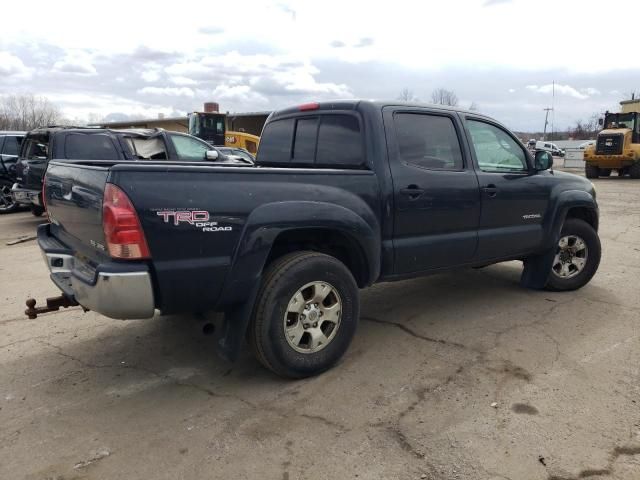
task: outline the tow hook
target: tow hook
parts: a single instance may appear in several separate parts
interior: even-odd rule
[[[29,319],[36,319],[38,315],[55,311],[58,311],[61,307],[66,308],[80,305],[76,301],[64,295],[62,295],[55,297],[46,298],[46,306],[36,307],[36,300],[32,298],[27,299],[26,302],[27,310],[26,308],[25,313]]]

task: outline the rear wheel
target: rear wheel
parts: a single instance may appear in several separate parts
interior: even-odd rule
[[[630,166],[628,171],[632,179],[640,179],[640,161],[637,161],[637,162]]]
[[[585,166],[585,172],[586,178],[593,179],[598,178],[600,174],[600,170],[597,166],[586,163]]]
[[[0,185],[0,214],[10,213],[16,211],[19,206],[15,201],[11,193],[11,185],[7,183],[3,182]]]
[[[561,291],[574,290],[580,288],[589,282],[596,272],[600,262],[601,252],[600,240],[595,230],[585,221],[574,218],[568,218],[562,228],[553,263],[549,277],[547,281],[546,288],[550,290]]]
[[[308,251],[290,254],[278,259],[267,269],[257,299],[248,333],[250,344],[257,358],[263,365],[279,375],[291,378],[302,378],[318,374],[330,368],[342,357],[350,344],[356,329],[359,315],[359,294],[357,284],[347,267],[332,256]]]

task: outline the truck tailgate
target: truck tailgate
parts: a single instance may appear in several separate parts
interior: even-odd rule
[[[109,171],[108,167],[96,166],[74,163],[51,162],[48,167],[45,179],[45,201],[50,220],[52,224],[51,229],[52,233],[65,243],[80,253],[98,252],[105,253],[104,233],[102,223],[102,208],[103,194]]]

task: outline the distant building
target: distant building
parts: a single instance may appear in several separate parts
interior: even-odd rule
[[[115,121],[95,123],[90,125],[105,128],[121,129],[126,128],[161,128],[167,130],[188,133],[189,122],[187,116],[177,117],[165,117],[162,113],[155,119],[130,120],[120,121]],[[249,133],[255,135],[260,135],[267,118],[271,112],[269,111],[263,111],[259,112],[235,113],[226,113],[226,130]],[[214,102],[208,102],[205,106],[205,111],[211,110],[210,104]]]

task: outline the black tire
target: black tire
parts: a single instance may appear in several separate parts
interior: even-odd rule
[[[291,378],[304,378],[322,373],[334,365],[347,350],[356,331],[359,315],[359,294],[358,287],[351,273],[343,263],[331,256],[311,251],[304,251],[286,255],[278,259],[267,268],[255,304],[248,332],[249,343],[257,359],[267,368],[281,376]],[[341,309],[337,329],[331,340],[319,351],[302,353],[294,349],[285,335],[285,314],[295,294],[306,285],[315,282],[327,282],[339,295]]]
[[[612,172],[612,169],[600,169],[599,175],[603,177],[610,177]]]
[[[0,214],[5,214],[14,212],[19,209],[19,204],[14,200],[11,194],[11,184],[4,181],[0,181]]]
[[[585,172],[586,178],[590,179],[594,179],[599,177],[600,173],[600,171],[599,167],[586,163],[585,166]]]
[[[36,205],[32,205],[31,208],[31,212],[33,216],[39,217],[43,215],[45,211],[45,209],[41,206]]]
[[[640,161],[638,161],[632,165],[628,168],[629,175],[634,179],[640,179]]]
[[[562,278],[554,273],[553,266],[548,279],[545,288],[554,291],[567,291],[579,289],[588,283],[595,274],[598,268],[601,257],[601,246],[599,238],[593,227],[583,220],[575,218],[570,218],[565,221],[561,231],[560,238],[568,236],[576,236],[582,239],[586,245],[587,249],[586,263],[581,271],[575,275],[568,278]]]

